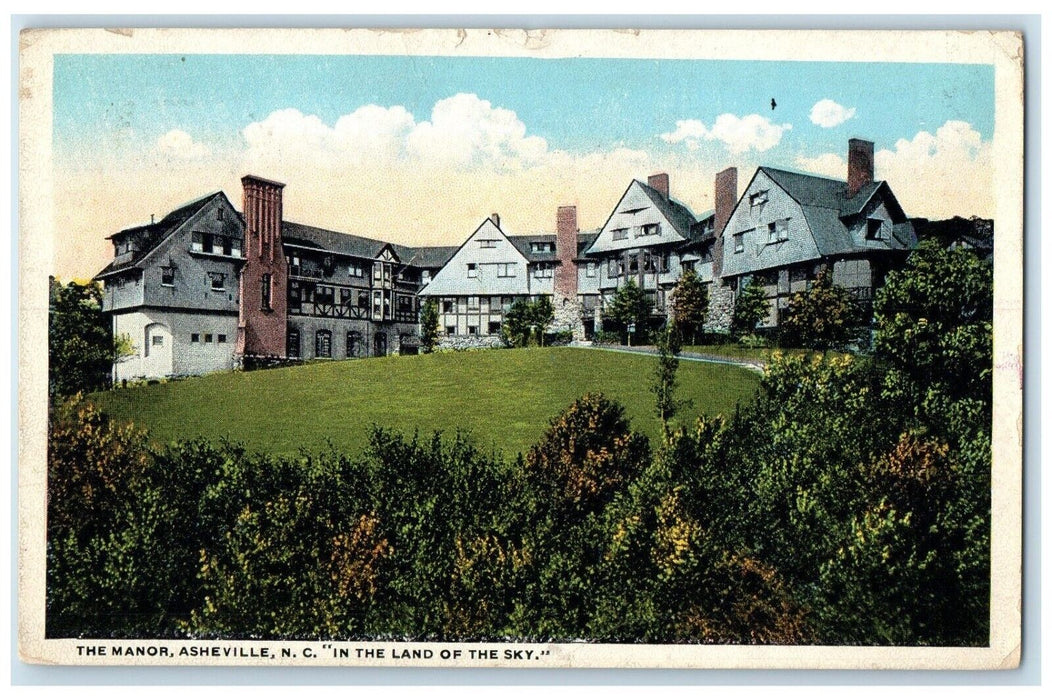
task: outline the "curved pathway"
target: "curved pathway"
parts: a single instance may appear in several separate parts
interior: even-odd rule
[[[724,356],[691,352],[681,352],[676,356],[681,360],[729,365],[742,367],[762,374],[766,366],[764,362],[757,360],[738,360],[730,359]],[[653,346],[598,345],[571,345],[570,347],[604,351],[657,356],[659,354],[657,348]]]

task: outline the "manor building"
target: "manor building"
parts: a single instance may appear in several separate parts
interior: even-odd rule
[[[272,360],[364,357],[415,353],[419,345],[419,312],[422,300],[433,299],[439,307],[440,344],[457,348],[500,345],[504,315],[517,300],[551,296],[556,317],[550,329],[570,331],[575,340],[586,341],[603,328],[604,312],[619,289],[631,280],[645,291],[656,323],[668,314],[671,292],[683,272],[692,269],[711,290],[707,329],[726,333],[738,291],[754,277],[762,279],[772,306],[763,326],[775,327],[792,293],[806,288],[824,267],[865,306],[890,270],[916,245],[916,233],[887,183],[873,180],[873,143],[854,139],[849,142],[847,181],[765,167],[758,169],[739,198],[736,168],[728,168],[715,177],[713,210],[698,215],[671,197],[669,175],[662,173],[631,181],[599,230],[580,232],[574,205],[556,209],[555,231],[520,236],[506,233],[497,214],[487,217],[460,246],[411,247],[286,221],[281,207],[284,184],[254,176],[244,176],[241,211],[219,191],[177,208],[158,222],[113,233],[114,259],[95,277],[104,283],[104,310],[112,317],[113,333],[130,335],[137,354],[114,364],[114,380],[202,374]]]

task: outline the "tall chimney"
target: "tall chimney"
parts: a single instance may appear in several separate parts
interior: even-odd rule
[[[714,227],[715,241],[713,245],[713,281],[719,280],[722,275],[723,252],[724,244],[723,233],[738,201],[737,182],[737,167],[730,167],[716,174],[714,184]]]
[[[559,263],[556,268],[554,276],[554,297],[557,301],[561,299],[577,300],[578,280],[578,274],[576,261],[578,233],[576,206],[560,206],[557,211],[556,234],[556,256]]]
[[[491,220],[498,229],[500,228],[500,218],[499,213],[495,212],[490,215]]]
[[[862,187],[874,180],[874,142],[853,138],[849,141],[848,164],[848,186],[847,197],[852,199]]]
[[[269,357],[286,357],[287,307],[287,269],[281,237],[282,214],[282,192],[284,184],[249,175],[242,178],[243,190],[243,209],[245,221],[245,263],[242,269],[240,289],[238,353],[244,356]]]
[[[652,188],[660,192],[664,199],[668,200],[670,195],[670,188],[669,177],[667,173],[659,173],[648,176],[648,185]]]

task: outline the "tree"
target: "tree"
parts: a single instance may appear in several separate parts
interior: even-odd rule
[[[858,308],[846,289],[833,283],[829,269],[822,269],[808,290],[794,294],[780,322],[782,345],[789,347],[799,347],[822,350],[842,346],[852,339],[855,334],[859,320]]]
[[[739,337],[753,333],[760,321],[764,319],[769,312],[770,304],[763,284],[759,277],[753,276],[747,286],[741,290],[736,299],[732,319],[732,333]]]
[[[687,270],[681,276],[672,292],[671,304],[672,308],[672,322],[681,337],[690,337],[691,344],[696,344],[697,334],[704,324],[708,308],[708,290],[693,270]]]
[[[420,321],[421,325],[421,350],[425,353],[432,353],[437,343],[439,324],[439,318],[438,305],[433,297],[428,297],[421,309]]]
[[[536,330],[539,345],[544,346],[544,336],[545,330],[554,318],[554,309],[550,297],[546,296],[542,296],[530,305],[530,319]]]
[[[83,285],[73,280],[65,285],[51,277],[49,313],[49,396],[54,397],[99,390],[109,386],[113,361],[131,353],[130,339],[125,336],[114,337],[106,317],[102,310],[102,289],[95,281]]]
[[[681,349],[681,342],[679,332],[675,325],[671,324],[659,332],[657,346],[659,353],[659,358],[651,391],[655,394],[656,406],[656,411],[662,423],[664,436],[668,439],[671,433],[669,423],[681,404],[675,397],[676,375],[679,364],[678,354]]]
[[[637,334],[645,325],[649,318],[650,312],[650,305],[646,298],[645,292],[630,278],[617,291],[610,305],[609,316],[626,327],[626,333],[630,346],[632,334],[627,331],[629,327],[634,326]]]

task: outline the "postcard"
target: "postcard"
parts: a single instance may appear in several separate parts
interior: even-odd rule
[[[19,232],[19,648],[26,663],[89,665],[1001,669],[1019,664],[1021,633],[1023,38],[1018,32],[732,30],[69,29],[24,31],[20,37]]]

